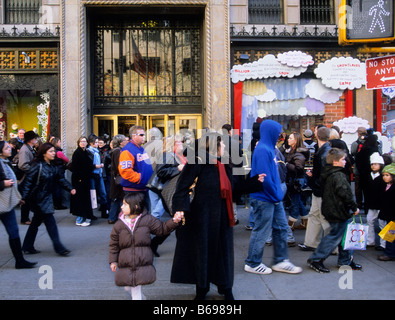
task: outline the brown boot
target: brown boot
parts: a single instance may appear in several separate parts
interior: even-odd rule
[[[288,220],[288,224],[291,228],[291,230],[294,230],[295,226],[294,228],[295,222]]]

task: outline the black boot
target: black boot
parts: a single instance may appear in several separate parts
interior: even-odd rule
[[[230,301],[231,301],[235,300],[232,292],[232,289],[225,289],[224,295],[224,299]]]
[[[159,253],[157,251],[159,245],[158,238],[156,235],[151,241],[151,242],[150,246],[152,251],[154,255],[154,256],[159,257],[160,257]]]
[[[166,235],[162,236],[155,236],[151,241],[151,248],[153,252],[156,257],[160,257],[159,253],[157,252],[158,248],[169,236],[170,235]]]
[[[102,205],[100,209],[101,213],[101,218],[103,218],[108,219],[109,216],[108,211],[105,205]]]
[[[194,300],[205,300],[206,294],[208,293],[209,289],[209,288],[202,287],[196,286],[196,298],[195,296]]]
[[[32,268],[38,263],[36,262],[30,262],[25,260],[22,253],[20,238],[15,238],[17,239],[9,239],[9,244],[16,261],[15,266],[16,269],[18,269]]]

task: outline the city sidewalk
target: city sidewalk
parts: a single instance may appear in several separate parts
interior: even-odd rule
[[[38,261],[37,267],[32,269],[16,270],[4,227],[0,226],[0,300],[130,300],[130,295],[122,288],[114,285],[114,275],[108,266],[108,249],[109,237],[112,227],[105,219],[98,219],[88,227],[76,227],[75,217],[69,214],[68,210],[56,211],[55,217],[58,223],[61,239],[67,248],[72,251],[68,257],[56,255],[43,224],[40,228],[35,246],[42,253],[34,255],[24,255],[28,261]],[[306,262],[311,252],[302,252],[297,246],[289,248],[289,256],[291,261],[305,270],[301,274],[293,275],[275,272],[269,275],[259,275],[244,272],[244,261],[248,250],[250,231],[244,230],[248,220],[248,209],[238,206],[240,224],[234,227],[235,271],[233,292],[236,300],[368,300],[386,300],[395,298],[394,284],[395,280],[395,262],[383,262],[377,260],[378,252],[371,248],[366,251],[355,252],[355,261],[363,266],[363,271],[340,273],[336,266],[337,256],[330,256],[325,264],[330,270],[330,274],[319,274],[309,268]],[[157,281],[151,285],[142,288],[147,300],[193,300],[195,293],[194,285],[173,284],[169,281],[176,238],[174,232],[158,250],[160,257],[154,259],[157,272]],[[265,246],[263,262],[270,267],[273,246]],[[207,298],[209,300],[223,300],[222,296],[217,293],[216,287],[212,286]],[[297,243],[303,242],[305,230],[294,230]],[[19,225],[20,236],[23,240],[28,226]],[[18,223],[20,214],[18,209],[17,213]]]

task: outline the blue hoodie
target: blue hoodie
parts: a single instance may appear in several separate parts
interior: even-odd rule
[[[260,140],[254,152],[252,161],[251,176],[254,176],[265,172],[266,176],[263,183],[263,190],[259,192],[253,193],[250,196],[255,199],[266,202],[275,203],[282,201],[283,197],[283,192],[281,189],[281,183],[278,170],[275,151],[275,147],[279,136],[283,127],[278,122],[271,120],[264,120],[260,126]]]

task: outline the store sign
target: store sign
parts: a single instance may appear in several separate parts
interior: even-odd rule
[[[308,69],[305,67],[290,67],[286,65],[280,63],[277,58],[273,55],[269,54],[258,60],[253,62],[240,65],[236,65],[232,67],[231,74],[232,83],[236,83],[240,81],[244,81],[248,79],[261,79],[273,77],[277,78],[284,77],[291,78],[299,75]]]
[[[334,89],[339,89],[343,90],[348,89],[352,90],[356,88],[359,88],[366,83],[366,70],[365,63],[360,62],[359,60],[351,57],[341,57],[339,58],[335,57],[331,59],[319,64],[317,68],[314,71],[317,77],[321,79],[323,84],[328,87]]]
[[[375,89],[392,87],[395,86],[395,56],[384,56],[386,57],[381,57],[369,59],[366,60],[366,89],[370,90]]]

